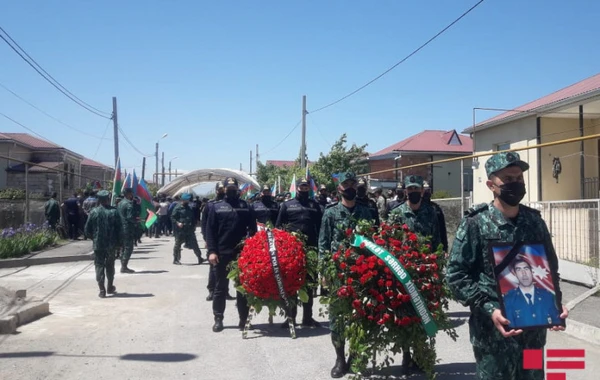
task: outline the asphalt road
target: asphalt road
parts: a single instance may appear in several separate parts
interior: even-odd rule
[[[297,340],[290,339],[287,331],[277,326],[283,319],[276,317],[274,326],[269,326],[266,314],[255,317],[256,330],[250,332],[249,339],[243,340],[237,326],[238,320],[234,301],[228,301],[225,321],[226,329],[218,334],[213,333],[211,303],[205,301],[208,265],[192,265],[196,259],[191,251],[184,249],[181,267],[172,265],[172,239],[147,240],[136,250],[129,266],[138,272],[130,275],[117,274],[115,284],[119,294],[105,299],[98,298],[92,262],[67,263],[0,270],[0,284],[13,289],[28,289],[28,295],[50,301],[51,315],[19,328],[19,334],[0,337],[0,379],[145,379],[328,379],[335,357],[326,328],[299,331]],[[466,309],[454,304],[452,310],[460,337],[456,343],[443,334],[438,337],[439,379],[474,379],[474,359],[469,341]],[[568,371],[567,379],[596,379],[599,371],[600,348],[580,341],[562,333],[550,333],[547,348],[585,348],[587,369]],[[400,367],[393,367],[389,374],[400,374]],[[316,316],[319,305],[315,304]]]

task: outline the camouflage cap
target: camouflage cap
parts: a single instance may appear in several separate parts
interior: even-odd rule
[[[367,178],[363,177],[360,177],[358,181],[358,186],[361,187],[366,187],[368,186],[368,182]]]
[[[100,199],[106,199],[110,198],[110,192],[106,190],[102,190],[97,193],[97,197]]]
[[[340,184],[348,181],[357,182],[357,179],[355,173],[351,171],[347,171],[349,172],[341,173],[339,176],[339,180]]]
[[[519,154],[515,152],[504,152],[495,154],[488,159],[485,165],[485,167],[488,178],[499,171],[511,166],[516,166],[520,167],[523,171],[527,171],[529,168],[529,164],[521,160]]]
[[[238,187],[238,182],[236,178],[232,177],[229,177],[225,179],[224,184],[225,187],[233,186]]]
[[[417,187],[421,188],[423,187],[423,183],[424,181],[422,176],[414,175],[410,175],[406,177],[405,178],[404,183],[407,188],[410,187]]]

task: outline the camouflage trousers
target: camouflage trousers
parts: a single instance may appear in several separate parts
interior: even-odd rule
[[[193,250],[195,255],[199,258],[201,257],[201,251],[198,245],[196,236],[194,232],[188,233],[175,233],[175,244],[173,250],[174,261],[175,260],[179,261],[181,258],[181,248],[184,243],[188,246],[187,247]]]
[[[98,283],[104,285],[106,279],[108,279],[108,283],[111,284],[113,283],[115,272],[115,250],[104,250],[98,251],[97,249],[94,253],[94,261],[95,267],[96,279]]]
[[[487,317],[485,323],[474,323],[473,316],[470,321],[470,331],[476,363],[476,367],[478,379],[485,380],[498,380],[507,379],[530,380],[544,380],[544,370],[523,370],[523,350],[528,349],[543,349],[546,341],[546,330],[535,330],[525,331],[521,334],[517,336],[509,338],[502,337],[491,323],[491,318]]]
[[[330,305],[328,314],[329,318],[329,325],[331,336],[332,344],[337,348],[344,347],[345,343],[344,330],[344,324],[332,310],[332,308]],[[330,302],[335,302],[335,299]]]
[[[123,243],[123,248],[121,256],[121,262],[123,265],[127,265],[127,264],[130,259],[133,252],[134,242],[135,238],[133,234],[127,234],[124,236]]]

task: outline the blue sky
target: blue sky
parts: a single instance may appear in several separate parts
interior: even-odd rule
[[[301,95],[306,95],[309,112],[341,97],[386,70],[478,1],[474,0],[334,1],[121,1],[41,0],[3,3],[0,24],[43,67],[73,93],[96,108],[110,112],[112,95],[118,97],[120,126],[139,150],[152,156],[156,142],[165,132],[170,134],[160,145],[167,161],[175,155],[174,167],[187,170],[210,167],[249,168],[249,151],[260,145],[261,160],[297,158],[302,131],[298,127],[283,144],[278,144],[301,119]],[[425,129],[462,130],[472,124],[472,107],[512,108],[597,73],[600,51],[591,47],[597,45],[597,16],[600,12],[600,2],[585,0],[560,1],[556,0],[486,0],[481,6],[415,56],[366,89],[335,106],[307,116],[307,142],[309,159],[315,160],[345,131],[350,142],[367,143],[371,153]],[[81,109],[48,84],[0,40],[0,83],[71,126],[112,139],[112,128],[107,121]],[[101,141],[73,131],[40,114],[0,87],[0,111],[56,143],[112,166],[114,153],[112,140]],[[120,147],[123,166],[141,171],[142,157],[121,138]],[[5,119],[0,117],[0,132],[27,132]],[[154,157],[149,157],[148,174],[154,171]],[[477,117],[480,121],[495,114],[479,112]]]

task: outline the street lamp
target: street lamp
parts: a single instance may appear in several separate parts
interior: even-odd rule
[[[162,139],[166,138],[168,135],[168,133],[164,133],[160,139],[156,142],[155,147],[156,148],[155,153],[156,162],[155,171],[155,184],[158,185],[159,165],[159,141]]]
[[[169,182],[171,182],[171,162],[177,159],[179,157],[177,156],[173,157],[169,160]]]

